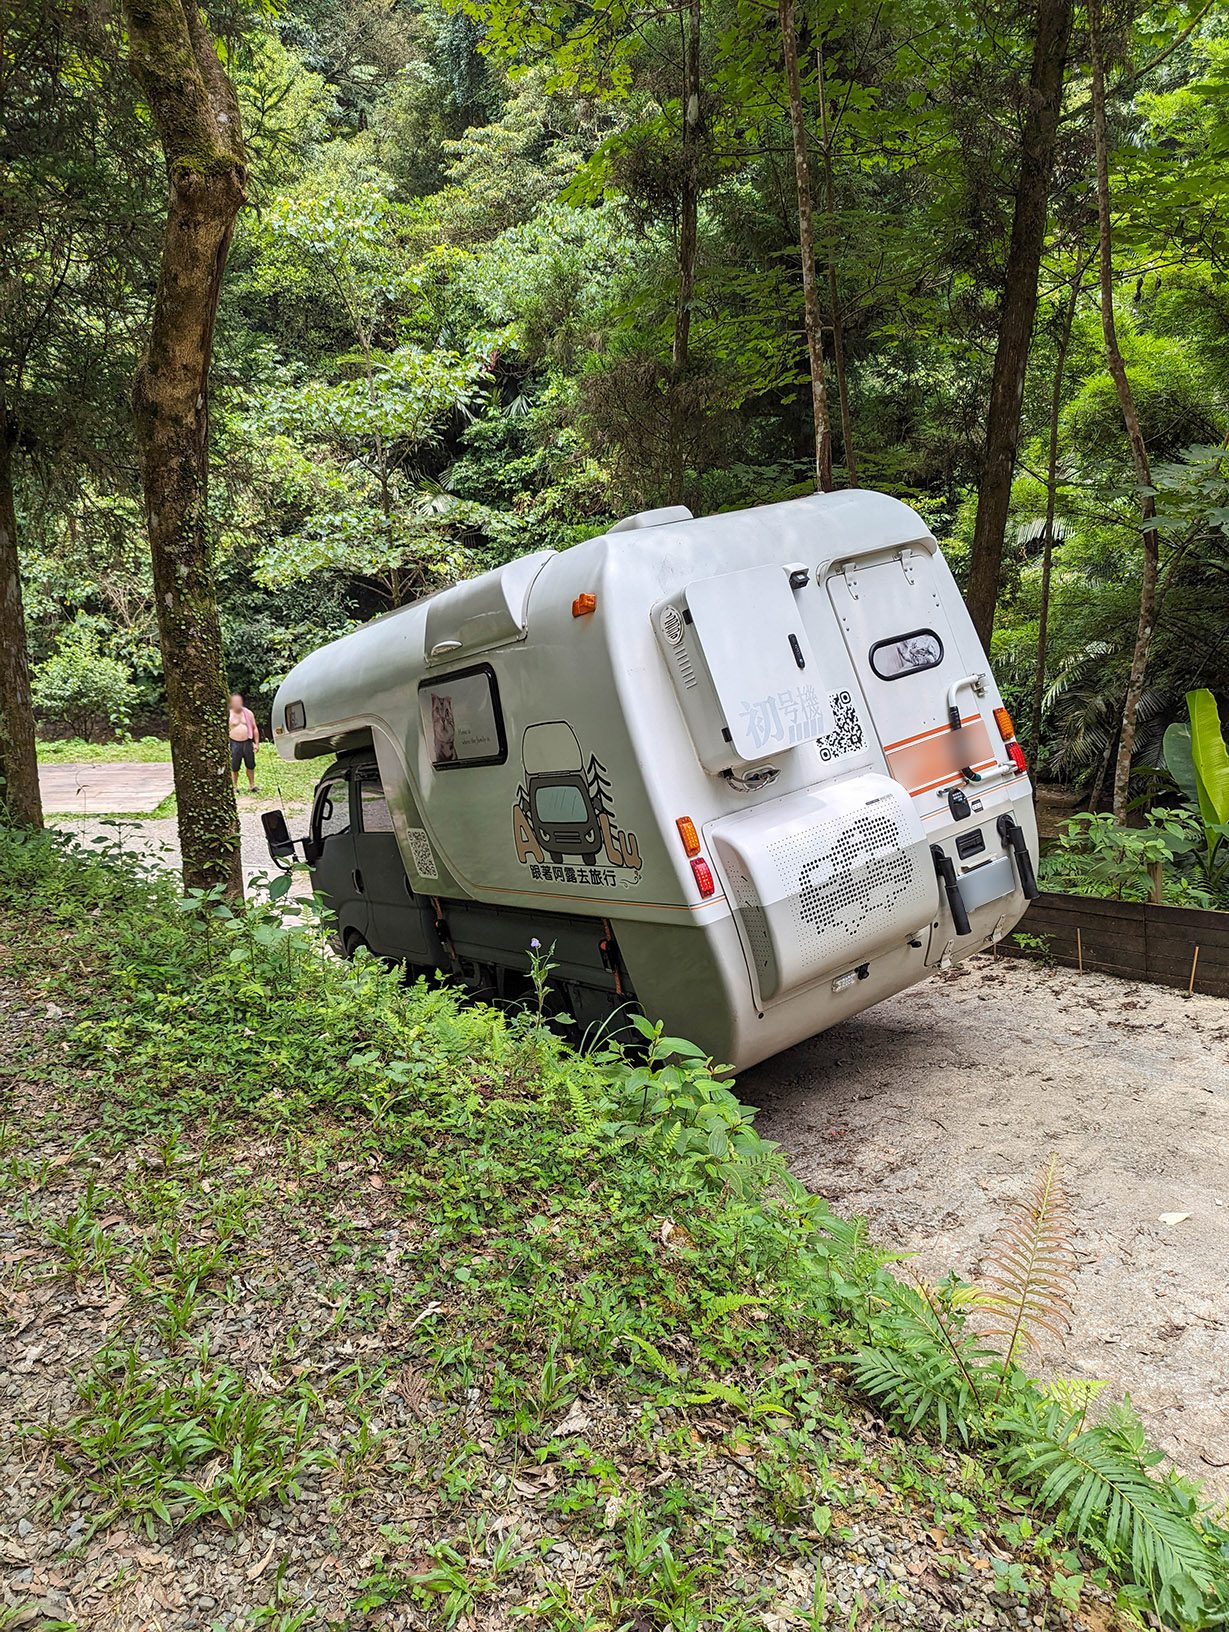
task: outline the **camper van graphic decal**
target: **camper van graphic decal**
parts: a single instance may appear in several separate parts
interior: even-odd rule
[[[611,782],[604,765],[591,753],[586,764],[577,736],[565,721],[550,721],[527,726],[522,739],[522,761],[525,774],[512,809],[513,835],[518,863],[530,866],[532,877],[611,888],[622,882],[637,882],[641,863],[637,837],[617,825]]]

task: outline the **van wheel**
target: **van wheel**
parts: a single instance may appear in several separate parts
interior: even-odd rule
[[[363,948],[370,950],[369,943],[357,930],[352,929],[345,932],[343,939],[343,955],[348,959],[353,959],[358,949]]]

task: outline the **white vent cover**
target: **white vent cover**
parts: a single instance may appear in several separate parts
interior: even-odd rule
[[[937,881],[921,823],[905,790],[888,778],[869,773],[841,783],[790,795],[713,825],[711,845],[727,884],[762,1001],[780,998],[827,975],[843,972],[910,938],[930,922],[938,906]]]

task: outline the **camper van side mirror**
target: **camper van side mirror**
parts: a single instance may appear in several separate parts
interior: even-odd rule
[[[279,809],[261,813],[261,821],[265,834],[268,851],[272,861],[279,863],[294,858],[295,842],[289,833],[284,815]]]

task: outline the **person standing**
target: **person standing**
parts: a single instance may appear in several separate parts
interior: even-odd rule
[[[237,692],[230,695],[228,730],[230,744],[232,783],[237,788],[239,768],[246,767],[250,793],[259,793],[255,778],[255,752],[260,740],[259,730],[253,712],[246,707],[243,696]]]

